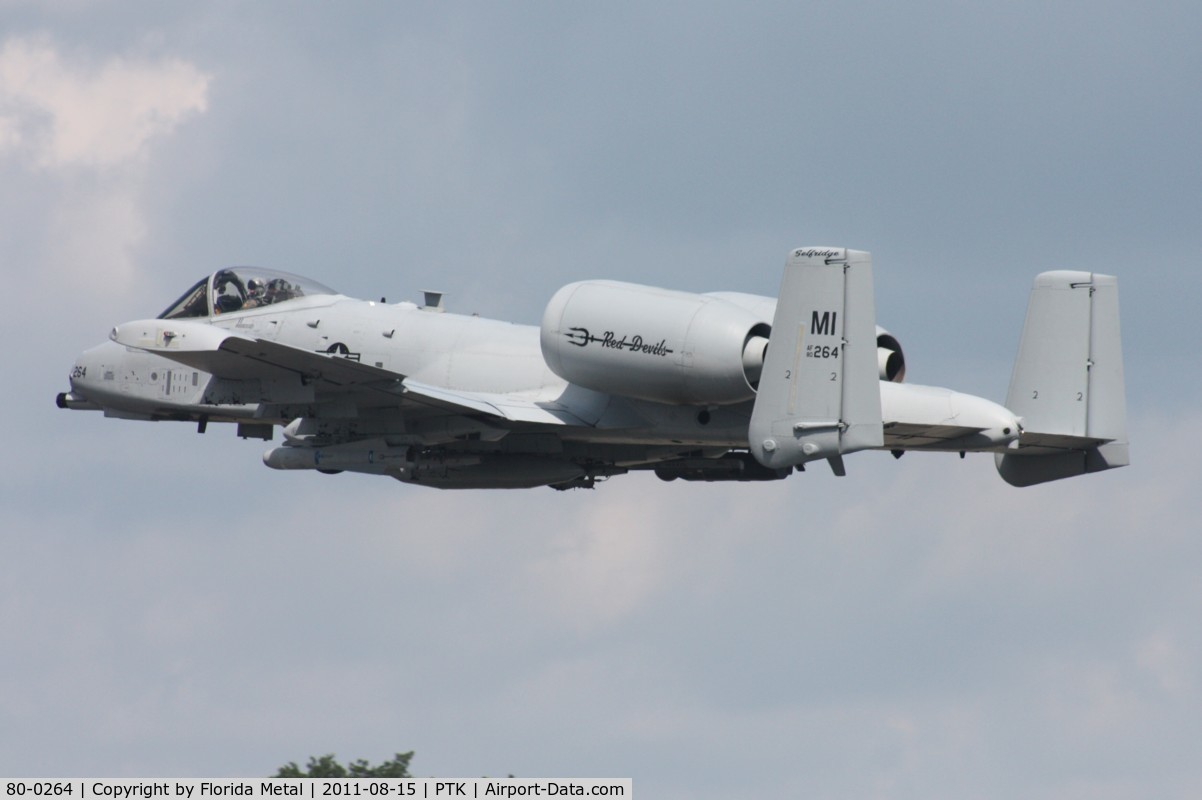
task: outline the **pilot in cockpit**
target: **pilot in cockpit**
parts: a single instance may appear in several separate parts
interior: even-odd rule
[[[245,291],[241,285],[241,281],[232,270],[223,270],[215,277],[213,289],[214,297],[213,304],[215,313],[220,314],[240,310],[244,304]]]
[[[337,294],[333,289],[303,278],[286,273],[256,268],[242,270],[227,267],[197,282],[158,318],[164,319],[197,318],[268,306],[306,296]]]
[[[266,285],[262,278],[254,277],[247,280],[247,297],[242,307],[245,308],[252,308],[267,304],[266,291]]]

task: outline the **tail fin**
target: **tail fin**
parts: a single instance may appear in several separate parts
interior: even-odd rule
[[[1037,275],[1030,297],[1027,314],[1006,404],[1022,420],[1022,431],[1015,449],[995,455],[997,470],[1009,484],[1025,486],[1122,466],[1129,464],[1124,381],[1120,334],[1117,278],[1089,272],[1055,271]]]
[[[834,248],[806,248],[793,251],[786,264],[772,329],[749,428],[749,446],[754,457],[767,468],[779,469],[822,458],[828,459],[837,475],[843,475],[842,454],[883,445],[871,256],[866,252]]]

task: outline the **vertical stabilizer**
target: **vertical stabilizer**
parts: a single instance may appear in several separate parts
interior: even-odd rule
[[[822,458],[829,459],[837,474],[843,474],[841,455],[883,445],[871,254],[842,248],[803,248],[793,251],[787,260],[764,364],[749,429],[749,446],[755,458],[766,467],[779,469]]]
[[[1129,463],[1117,282],[1116,277],[1086,272],[1056,271],[1039,274],[1035,279],[1007,399],[1007,407],[1021,418],[1022,432],[1013,450],[996,456],[997,467],[1003,478],[1013,485],[1022,486],[1123,466]]]

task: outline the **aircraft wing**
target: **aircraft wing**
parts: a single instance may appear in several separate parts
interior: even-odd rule
[[[240,380],[295,375],[327,394],[366,391],[381,392],[397,396],[401,404],[408,402],[467,415],[482,415],[510,422],[546,425],[590,425],[566,404],[512,395],[452,390],[414,381],[400,373],[351,360],[338,355],[307,350],[245,335],[211,325],[183,320],[164,320],[154,319],[123,324],[113,330],[110,338],[119,344],[149,352],[225,379]]]
[[[149,352],[225,379],[234,380],[279,376],[284,373],[299,375],[305,382],[318,382],[329,387],[351,387],[402,380],[403,375],[333,355],[309,351],[249,336],[207,324],[182,320],[162,320],[156,319],[127,323],[113,329],[110,338],[119,344]]]
[[[406,379],[403,383],[405,396],[423,404],[441,407],[460,413],[477,413],[500,418],[508,421],[534,424],[587,426],[591,424],[580,417],[569,407],[556,402],[537,401],[513,395],[450,390]]]
[[[255,365],[261,373],[263,366],[294,373],[306,381],[318,382],[332,389],[361,387],[376,384],[386,384],[403,379],[403,375],[388,370],[351,360],[338,355],[313,352],[265,340],[228,336],[218,347],[218,357],[228,357]]]

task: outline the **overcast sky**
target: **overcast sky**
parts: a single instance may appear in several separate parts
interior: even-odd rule
[[[640,798],[1192,798],[1202,795],[1202,503],[1199,492],[1202,221],[1202,8],[1196,3],[730,3],[0,3],[0,267],[5,290],[0,542],[0,776],[253,777],[324,752],[376,762],[413,748],[415,775],[630,776]],[[775,293],[787,251],[803,244],[872,250],[879,317],[907,350],[908,379],[1004,399],[1032,276],[1064,267],[1119,275],[1133,467],[1020,491],[1001,482],[989,457],[855,455],[842,479],[821,468],[768,485],[689,485],[627,475],[588,491],[439,492],[380,478],[272,472],[229,427],[125,422],[53,407],[75,357],[122,321],[156,315],[203,274],[236,263],[303,273],[356,297],[418,300],[422,288],[447,291],[449,309],[535,324],[554,290],[573,279],[613,278],[696,291]]]

